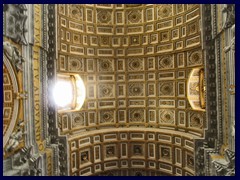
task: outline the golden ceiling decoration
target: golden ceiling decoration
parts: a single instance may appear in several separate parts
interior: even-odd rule
[[[235,60],[235,5],[230,4],[37,4],[4,4],[3,9],[3,127],[3,175],[39,176],[43,175],[100,176],[178,176],[235,175],[235,74],[234,70]]]
[[[205,120],[205,115],[192,109],[187,98],[187,81],[189,74],[193,68],[202,68],[203,64],[201,48],[199,23],[200,19],[200,12],[199,5],[187,5],[181,4],[177,5],[167,4],[145,5],[114,5],[110,4],[100,5],[69,5],[58,5],[58,57],[58,73],[78,73],[86,84],[86,99],[82,109],[78,112],[59,114],[59,125],[62,134],[80,134],[77,132],[92,131],[98,129],[126,127],[138,129],[146,127],[173,130],[192,134],[202,137]],[[80,144],[77,149],[81,150],[80,154],[72,153],[73,159],[82,156],[82,160],[74,160],[72,173],[78,170],[81,176],[83,163],[86,159],[97,158],[91,155],[93,149],[89,148],[84,153]],[[114,152],[121,147],[117,148],[118,144],[113,144],[112,148]],[[99,148],[107,153],[106,146]],[[86,174],[94,170],[83,170]],[[144,153],[144,157],[149,156]]]

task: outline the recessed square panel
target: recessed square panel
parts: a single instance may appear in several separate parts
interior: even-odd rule
[[[74,153],[71,153],[71,163],[72,171],[76,169],[77,167],[77,163],[78,165],[77,160],[77,156],[76,152],[72,152]]]
[[[179,29],[176,29],[172,30],[172,39],[178,39],[179,37]]]
[[[62,55],[60,55],[59,58],[59,65],[60,71],[62,71],[66,70],[67,66],[66,56]]]
[[[6,119],[10,119],[12,111],[12,107],[4,107],[3,110],[3,118]]]
[[[180,125],[185,126],[186,122],[186,116],[185,111],[179,111],[178,114],[178,125]]]
[[[88,121],[89,125],[95,125],[96,123],[96,121],[97,117],[95,116],[97,116],[96,113],[97,112],[91,111],[93,112],[88,112]]]
[[[146,53],[149,54],[153,54],[154,52],[154,47],[148,46],[150,47],[146,47]]]
[[[159,112],[159,123],[163,125],[174,125],[175,123],[175,110],[167,109],[160,109]]]
[[[115,123],[115,111],[113,110],[101,110],[99,113],[99,123],[104,124],[111,124]]]
[[[172,150],[170,146],[160,145],[159,144],[159,149],[160,159],[158,160],[163,161],[172,162]]]
[[[182,163],[182,152],[181,148],[175,148],[175,163],[181,165]]]
[[[132,156],[144,156],[144,145],[142,144],[132,144]]]
[[[154,158],[155,158],[155,144],[151,143],[149,143],[148,146],[148,158],[151,158],[149,159]]]
[[[117,91],[118,97],[125,97],[126,93],[126,85],[124,84],[120,84],[119,86],[118,84]]]
[[[125,59],[118,59],[117,62],[117,70],[120,71],[125,71]]]
[[[67,114],[63,114],[65,115],[62,115],[62,130],[68,130],[69,124],[69,118]]]
[[[87,71],[90,72],[94,72],[96,70],[95,65],[94,59],[87,59]]]
[[[185,153],[185,158],[186,156],[185,161],[186,167],[194,171],[195,164],[193,154],[186,152]]]
[[[100,136],[98,135],[99,136],[94,136],[94,144],[96,142],[100,142]]]
[[[72,143],[71,141],[71,150],[76,150],[77,148],[77,144],[74,140]]]
[[[167,31],[160,33],[160,37],[161,41],[166,42],[164,41],[169,41],[169,32]]]
[[[116,37],[113,37],[112,40],[112,46],[120,46],[120,38]]]
[[[149,83],[148,86],[148,91],[147,92],[149,97],[153,96],[157,96],[156,95],[155,83]]]
[[[86,21],[89,22],[93,22],[93,10],[91,9],[86,9],[86,14],[87,16]]]
[[[150,110],[149,109],[148,114],[149,123],[155,123],[156,121],[156,110]]]
[[[142,44],[148,44],[148,36],[146,35],[142,37]]]
[[[186,92],[185,87],[185,82],[178,82],[178,96],[181,97],[185,97],[185,90]]]
[[[118,121],[119,123],[123,123],[126,122],[126,110],[119,110],[118,113]]]
[[[87,87],[87,97],[91,99],[94,98],[96,98],[96,86],[92,84],[89,84]]]
[[[182,79],[185,78],[185,71],[178,71],[178,79]]]
[[[159,96],[164,97],[174,97],[175,95],[175,83],[172,81],[166,81],[164,82],[160,82],[159,85]]]
[[[105,150],[104,155],[104,157],[105,159],[117,157],[117,152],[116,145],[114,144],[108,144],[110,145],[105,145],[104,152]]]
[[[119,100],[118,102],[118,106],[121,107],[126,107],[126,100]]]
[[[180,108],[184,109],[186,106],[186,101],[184,100],[178,100],[178,108]]]
[[[155,169],[156,167],[156,163],[151,161],[149,163],[149,168],[151,168]],[[153,174],[153,176],[154,176],[154,175]]]
[[[125,81],[125,75],[124,74],[120,74],[117,76],[117,80],[120,81]]]
[[[155,57],[148,57],[147,60],[148,70],[155,70]]]
[[[4,103],[12,103],[13,99],[13,97],[12,90],[4,90]]]
[[[151,133],[149,133],[148,136],[148,140],[155,140],[155,134]]]
[[[139,109],[130,109],[129,112],[129,121],[132,123],[143,123],[145,120],[145,110],[143,109],[137,108]]]
[[[179,68],[186,66],[185,65],[184,57],[184,53],[178,53],[177,56],[177,64]]]
[[[124,17],[124,13],[121,11],[117,11],[115,12],[116,24],[124,24],[125,20]]]
[[[154,82],[155,78],[155,73],[149,73],[148,76],[148,80],[153,80]]]
[[[98,44],[98,38],[94,36],[91,36],[90,40],[92,41],[90,41],[92,46],[97,46]]]
[[[99,145],[98,146],[94,146],[94,161],[96,162],[101,160],[101,149]]]
[[[116,56],[124,56],[125,54],[125,49],[116,49]]]
[[[95,164],[95,172],[100,172],[101,170],[101,164],[97,164],[96,166]]]
[[[149,99],[148,102],[148,106],[151,107],[156,107],[156,100],[154,99]]]
[[[123,35],[124,33],[124,28],[122,27],[117,27],[116,30],[116,34],[119,35]]]
[[[146,9],[146,20],[147,22],[155,20],[154,19],[154,9],[153,8],[150,8]]]
[[[181,145],[181,138],[179,137],[175,137],[175,142],[174,140],[175,144]]]
[[[123,167],[127,167],[128,165],[128,161],[121,161],[121,166]]]
[[[127,133],[121,133],[120,136],[121,139],[124,140],[128,138],[128,137]]]
[[[177,17],[175,20],[176,25],[181,25],[183,22],[182,17]]]
[[[128,148],[127,143],[121,143],[121,157],[127,157],[128,153],[128,150],[127,152]]]
[[[81,165],[84,164],[92,162],[90,160],[90,150],[89,149],[87,150],[82,150],[80,153],[80,163]]]
[[[11,82],[8,74],[6,73],[4,73],[3,76],[3,85],[5,86],[6,85],[10,85],[10,81]]]

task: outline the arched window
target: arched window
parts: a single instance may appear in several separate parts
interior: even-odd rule
[[[75,111],[80,110],[84,102],[86,93],[85,86],[80,76],[78,75],[73,74],[71,75],[66,75],[60,74],[57,76],[57,80],[53,90],[53,97],[56,105],[58,109],[58,111]]]

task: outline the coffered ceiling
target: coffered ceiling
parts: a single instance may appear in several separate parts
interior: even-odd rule
[[[204,113],[193,111],[187,99],[187,82],[189,74],[193,68],[203,67],[203,60],[201,49],[199,23],[200,19],[199,5],[100,5],[58,5],[58,73],[78,73],[84,80],[87,92],[87,96],[84,106],[81,111],[69,114],[65,113],[58,116],[68,122],[66,126],[61,128],[64,134],[77,130],[89,128],[93,127],[98,128],[110,126],[117,127],[141,126],[148,127],[159,127],[177,130],[180,129],[185,132],[192,131],[197,133],[201,137],[204,124]]]
[[[182,174],[187,173],[194,174],[193,139],[203,137],[205,123],[205,111],[193,109],[188,100],[189,76],[193,69],[203,69],[203,59],[201,47],[200,19],[200,5],[180,4],[156,4],[152,5],[144,4],[99,4],[75,5],[66,4],[57,6],[58,22],[58,45],[57,72],[61,74],[68,73],[79,74],[84,81],[87,95],[82,110],[75,112],[58,113],[58,125],[61,130],[61,134],[68,135],[69,141],[71,161],[71,174],[90,175],[94,168],[95,173],[111,169],[137,167],[143,168],[150,167],[160,169],[170,174]],[[139,145],[141,153],[135,157],[134,152]],[[191,84],[190,89],[196,89],[199,82]],[[193,96],[198,95],[198,91],[193,90]],[[126,162],[120,161],[119,159],[125,158]],[[198,99],[194,103],[199,105]],[[112,165],[106,164],[110,160]],[[107,154],[110,148],[111,155]],[[178,169],[174,166],[179,163]],[[133,159],[137,162],[135,167]],[[153,164],[149,167],[150,160]],[[185,166],[188,170],[182,170]]]
[[[29,176],[50,175],[61,176],[178,176],[235,175],[235,9],[235,4],[83,4],[4,4],[3,11],[3,174],[9,176],[16,175]]]

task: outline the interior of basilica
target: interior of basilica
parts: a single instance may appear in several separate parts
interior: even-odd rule
[[[235,176],[235,4],[3,4],[3,11],[3,176]]]

